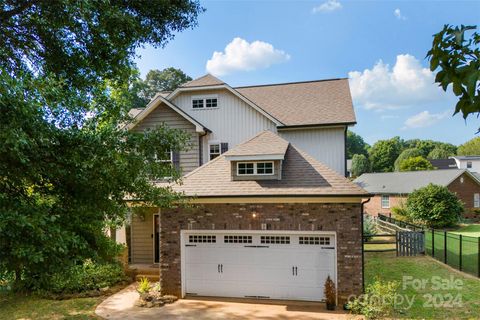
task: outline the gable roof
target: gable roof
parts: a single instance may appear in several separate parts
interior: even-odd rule
[[[247,159],[250,157],[257,157],[270,160],[279,159],[283,160],[289,144],[289,142],[283,139],[278,139],[277,135],[270,131],[262,131],[251,139],[241,144],[237,147],[231,150],[226,157],[229,160],[242,160],[242,158]]]
[[[220,85],[224,84],[224,82],[210,74],[207,74],[203,76],[190,81],[180,86],[183,87],[190,87],[211,86]]]
[[[428,159],[428,160],[432,165],[434,167],[438,169],[458,169],[455,159],[451,158],[446,158],[448,159]]]
[[[367,192],[307,154],[293,146],[277,135],[268,131],[264,131],[252,139],[236,147],[198,168],[185,176],[180,184],[172,185],[173,191],[184,192],[187,196],[204,197],[240,197],[263,196],[345,196],[364,197],[369,196]],[[240,150],[244,150],[246,145],[253,150],[259,148],[267,140],[278,146],[288,145],[283,163],[281,180],[267,180],[231,181],[231,162],[227,159],[228,155],[236,154]]]
[[[233,88],[237,91],[287,126],[329,125],[338,124],[355,124],[356,120],[349,88],[348,79],[333,79],[325,80],[289,83],[241,87]]]
[[[467,170],[463,169],[447,169],[443,170],[418,171],[402,172],[374,173],[363,174],[353,181],[358,185],[373,194],[408,194],[419,188],[424,187],[431,183],[443,186],[447,186],[464,173],[465,173],[474,179],[473,180],[480,184],[479,180]]]
[[[129,130],[133,128],[138,124],[152,112],[161,104],[163,103],[172,109],[184,118],[195,126],[197,132],[209,132],[210,130],[204,126],[188,114],[186,113],[164,97],[161,93],[158,93],[149,103],[146,108],[138,112],[138,108],[136,111],[129,111],[129,114],[137,113],[134,117],[133,121],[126,125],[126,129]]]

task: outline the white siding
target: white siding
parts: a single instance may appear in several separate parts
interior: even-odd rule
[[[344,141],[345,127],[340,128],[308,129],[288,130],[279,132],[279,135],[303,151],[307,153],[319,161],[325,164],[336,171],[343,176],[345,173],[345,139]]]
[[[276,127],[274,123],[263,115],[241,100],[226,90],[217,90],[213,91],[197,91],[181,94],[174,99],[173,103],[213,132],[203,138],[203,160],[205,163],[208,159],[208,141],[224,142],[228,142],[230,149],[240,143],[244,142],[264,130],[270,130],[276,133]],[[218,108],[214,109],[206,109],[196,110],[192,109],[191,104],[192,96],[201,96],[204,95],[218,95]]]

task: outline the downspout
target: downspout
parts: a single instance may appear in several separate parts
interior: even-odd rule
[[[204,129],[204,133],[199,135],[199,166],[202,166],[203,164],[203,137],[204,137],[209,133],[205,130]]]
[[[344,137],[344,176],[347,177],[348,177],[347,162],[347,136],[348,126],[345,126]]]
[[[364,249],[364,205],[370,201],[372,199],[370,198],[369,198],[361,203],[361,230],[362,238],[361,236],[362,254],[362,291],[364,294],[365,290],[365,268]]]

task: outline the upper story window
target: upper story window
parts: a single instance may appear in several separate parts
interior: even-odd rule
[[[384,208],[390,208],[390,199],[389,195],[382,195],[381,200],[381,207]]]
[[[238,163],[237,164],[237,175],[241,176],[242,175],[273,175],[274,173],[274,168],[273,162],[240,162]]]
[[[218,108],[218,97],[216,96],[203,96],[205,97],[199,96],[194,96],[196,97],[192,97],[192,109],[211,109]]]
[[[466,164],[467,168],[471,169],[472,167],[472,162],[471,161],[467,161],[467,166]]]
[[[173,163],[173,153],[172,151],[168,151],[163,154],[160,155],[156,154],[155,156],[155,160],[159,162],[168,162]]]
[[[223,153],[226,153],[224,152],[228,151],[228,143],[211,142],[210,144],[209,142],[209,160],[213,160],[214,159]]]

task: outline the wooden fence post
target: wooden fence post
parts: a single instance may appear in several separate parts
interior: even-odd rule
[[[460,233],[459,238],[459,242],[460,240],[459,247],[459,270],[462,271],[462,236]]]
[[[447,264],[447,233],[448,232],[444,231],[444,263]]]

